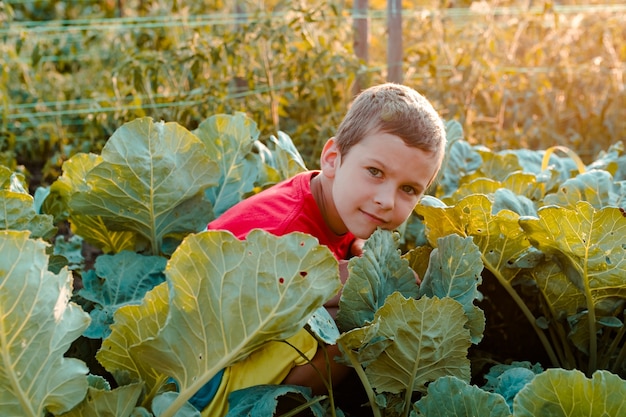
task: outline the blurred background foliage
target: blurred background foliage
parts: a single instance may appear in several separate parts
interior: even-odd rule
[[[332,136],[354,94],[353,85],[357,76],[363,77],[366,86],[387,80],[387,1],[369,0],[369,62],[360,61],[354,54],[353,5],[349,0],[192,0],[184,1],[146,0],[18,1],[0,1],[0,104],[0,164],[23,170],[32,186],[49,184],[59,175],[62,162],[77,152],[99,152],[110,135],[124,123],[148,115],[156,120],[175,121],[191,130],[212,114],[243,111],[257,123],[263,138],[282,130],[291,137],[310,168],[317,168],[321,145]],[[524,148],[544,149],[554,145],[567,146],[588,162],[615,142],[626,140],[626,95],[624,81],[626,64],[626,5],[620,0],[558,1],[511,0],[476,2],[465,1],[404,0],[403,11],[404,82],[426,95],[446,120],[455,119],[461,123],[468,141],[496,150]]]

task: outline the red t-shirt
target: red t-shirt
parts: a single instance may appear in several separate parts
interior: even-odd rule
[[[311,179],[320,171],[306,171],[288,179],[242,201],[229,209],[208,225],[207,229],[214,230],[228,230],[240,239],[244,239],[248,232],[254,229],[262,229],[277,236],[281,236],[293,232],[301,232],[309,234],[317,238],[320,244],[327,246],[335,256],[339,260],[348,258],[351,244],[355,238],[350,232],[343,235],[336,235],[328,226],[324,220],[322,214],[313,197],[310,186]]]

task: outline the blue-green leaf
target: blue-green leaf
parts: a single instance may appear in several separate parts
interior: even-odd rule
[[[84,274],[83,279],[84,288],[79,291],[79,295],[86,299],[95,303],[95,307],[90,313],[92,320],[84,335],[91,338],[106,338],[110,333],[110,326],[113,322],[113,315],[121,306],[129,304],[139,304],[147,292],[165,280],[163,272],[167,262],[166,258],[154,256],[145,256],[134,252],[124,251],[114,255],[102,255],[97,258],[93,269]]]
[[[414,412],[411,413],[411,417],[488,417],[509,417],[511,413],[502,395],[487,392],[458,378],[451,376],[443,376],[428,386],[427,395],[414,404]]]
[[[177,404],[185,402],[220,370],[245,357],[268,341],[288,339],[302,329],[313,312],[336,294],[340,288],[337,261],[326,246],[319,245],[317,239],[301,233],[294,233],[278,237],[256,228],[242,242],[226,231],[206,231],[188,236],[170,259],[166,271],[170,292],[167,319],[157,335],[149,336],[130,348],[130,355],[137,361],[148,364],[177,382],[180,392]],[[124,329],[116,326],[115,333],[123,335]]]
[[[339,309],[336,319],[339,329],[344,331],[359,327],[371,322],[377,309],[384,304],[387,297],[397,291],[407,297],[416,297],[419,291],[414,273],[410,268],[407,260],[402,258],[398,246],[399,234],[388,231],[377,229],[365,243],[363,256],[350,259],[349,267],[349,277],[344,286],[339,304]]]
[[[360,363],[365,366],[365,372],[372,387],[378,392],[401,393],[417,391],[425,392],[427,384],[445,375],[452,375],[469,382],[470,376],[470,365],[466,355],[471,344],[469,331],[466,327],[467,318],[460,303],[450,298],[431,298],[423,297],[418,300],[404,297],[397,292],[387,298],[386,303],[377,311],[372,324],[342,334],[337,343],[341,348],[353,350]]]
[[[279,398],[283,396],[296,397],[299,404],[310,403],[308,407],[315,417],[325,417],[324,410],[318,401],[313,400],[310,388],[290,385],[261,385],[235,391],[229,395],[229,410],[226,417],[270,416],[276,415],[275,414]]]
[[[125,124],[110,137],[101,153],[102,160],[86,173],[84,185],[71,196],[69,205],[72,213],[101,217],[108,229],[122,231],[134,231],[148,243],[151,254],[161,254],[164,237],[185,235],[205,229],[212,216],[211,207],[204,194],[208,187],[217,184],[218,176],[217,165],[209,156],[203,143],[194,135],[176,123],[155,123],[149,118],[141,118]]]
[[[201,123],[193,132],[205,144],[209,157],[219,165],[219,176],[217,186],[206,189],[206,194],[213,205],[214,215],[217,217],[229,208],[243,199],[245,194],[252,190],[258,174],[258,165],[255,160],[255,155],[251,152],[253,143],[258,137],[260,133],[255,123],[243,113],[238,112],[233,115],[220,114],[212,116]]]
[[[10,231],[0,231],[0,332],[0,401],[3,416],[44,416],[46,411],[56,414],[66,412],[82,400],[87,391],[87,367],[82,361],[63,357],[72,343],[89,324],[89,317],[80,307],[69,301],[72,291],[72,275],[65,267],[57,275],[48,271],[46,245],[42,240],[29,239],[28,232]]]
[[[594,372],[591,379],[586,378],[584,374],[577,370],[568,370],[558,368],[547,370],[537,376],[518,393],[514,400],[514,417],[525,417],[547,416],[556,417],[591,417],[622,416],[626,415],[626,381],[607,371],[601,370]]]
[[[474,244],[471,237],[463,238],[457,235],[453,234],[438,239],[438,247],[431,252],[429,265],[420,287],[420,296],[435,297],[441,298],[449,297],[459,302],[468,316],[470,329],[473,343],[478,343],[482,338],[485,326],[485,320],[484,313],[473,304],[475,300],[480,300],[482,296],[477,289],[482,281],[481,275],[483,268],[480,249]]]

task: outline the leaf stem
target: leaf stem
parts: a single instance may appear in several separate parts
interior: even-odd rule
[[[579,173],[583,173],[586,171],[586,167],[580,158],[575,152],[568,148],[560,145],[556,145],[551,147],[546,150],[543,157],[542,162],[541,170],[543,171],[548,167],[550,157],[554,152],[558,150],[566,154],[576,163]]]
[[[616,335],[615,335],[611,344],[605,352],[604,357],[604,361],[598,365],[600,369],[606,369],[608,368],[611,357],[617,348],[621,343],[623,337],[626,331],[626,327],[623,323]],[[615,362],[615,364],[619,364],[619,362]]]
[[[371,409],[374,417],[382,417],[381,411],[376,403],[375,399],[375,395],[367,377],[363,369],[352,351],[353,350],[348,349],[339,338],[337,342],[341,349],[348,358],[353,367],[362,383],[364,389],[368,397]]]
[[[330,360],[328,354],[325,343],[321,340],[312,332],[308,329],[310,334],[314,336],[322,347],[325,359],[326,369],[327,369],[328,381],[314,363],[299,349],[295,346],[286,340],[281,341],[290,346],[304,359],[311,365],[318,375],[323,382],[328,392],[328,396],[329,400],[332,417],[336,417],[332,379]]]
[[[493,274],[522,311],[524,315],[528,320],[538,336],[554,367],[561,367],[559,360],[554,351],[546,335],[541,328],[537,326],[535,317],[516,291],[513,288],[509,283],[499,272],[496,268],[492,267],[490,263],[485,259],[484,255],[481,256],[484,266],[488,268]]]

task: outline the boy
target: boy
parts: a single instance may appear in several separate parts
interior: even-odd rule
[[[301,173],[237,204],[208,225],[208,229],[226,229],[242,240],[253,228],[260,228],[278,236],[297,231],[311,234],[330,249],[340,263],[340,277],[343,283],[347,278],[347,258],[360,254],[363,242],[378,228],[393,230],[401,225],[410,215],[421,197],[436,177],[443,159],[446,139],[443,122],[428,101],[413,89],[397,84],[387,83],[364,90],[354,101],[334,137],[327,141],[321,153],[320,170]],[[326,389],[316,370],[288,345],[280,342],[270,342],[265,346],[224,371],[214,398],[202,412],[202,416],[217,416],[226,414],[228,392],[259,384],[292,384],[312,387],[313,394],[324,394]],[[319,349],[316,340],[303,329],[288,341],[299,348],[322,373],[326,372],[323,350]],[[332,384],[340,382],[350,369],[331,360]],[[332,314],[336,311],[339,299],[339,294],[325,305]],[[336,346],[327,346],[329,358],[336,356],[340,353]]]

